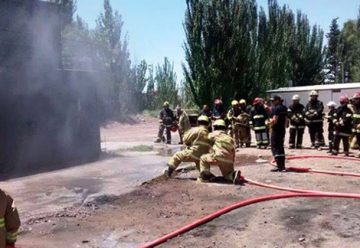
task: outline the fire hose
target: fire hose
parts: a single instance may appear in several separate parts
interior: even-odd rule
[[[171,239],[176,237],[204,224],[236,209],[258,203],[273,200],[291,198],[312,198],[316,197],[327,198],[337,198],[360,199],[360,194],[344,193],[328,192],[314,191],[284,187],[267,184],[258,182],[247,178],[243,178],[245,182],[251,185],[278,190],[292,192],[290,193],[267,195],[241,201],[228,206],[204,217],[193,222],[157,239],[146,244],[140,246],[140,248],[152,248],[164,243]],[[301,172],[311,172],[334,175],[343,175],[359,177],[360,175],[355,173],[349,173],[326,171],[313,170],[309,168],[299,168],[293,167],[288,171]],[[305,156],[294,156],[286,158],[289,160],[316,158],[336,159],[340,159],[360,162],[360,159],[356,158],[346,157],[326,156],[318,155],[307,155]]]

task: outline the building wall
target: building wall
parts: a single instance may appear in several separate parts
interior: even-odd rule
[[[353,96],[356,92],[360,91],[360,87],[355,89],[348,89],[322,90],[318,90],[319,96],[319,100],[320,100],[325,104],[326,104],[330,101],[335,101],[338,105],[340,96],[345,95],[349,96],[349,97]],[[285,92],[281,92],[271,93],[268,95],[272,96],[276,95],[280,95],[284,98],[284,102],[287,107],[292,101],[292,96],[296,94],[298,94],[301,98],[301,103],[305,105],[308,101],[309,99],[309,95],[310,91],[289,91]]]
[[[61,55],[61,31],[60,8],[56,5],[34,0],[23,1],[11,0],[0,0],[0,83],[1,87],[0,96],[0,171],[19,170],[26,168],[54,168],[61,164],[66,164],[92,160],[98,158],[100,150],[99,127],[95,110],[96,101],[95,76],[84,72],[70,72],[62,70]]]

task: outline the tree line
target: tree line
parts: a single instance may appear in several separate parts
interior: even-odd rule
[[[159,109],[164,101],[168,100],[175,104],[179,102],[177,79],[173,64],[165,57],[162,64],[154,65],[150,65],[144,59],[138,63],[132,63],[128,45],[128,38],[123,26],[124,22],[122,16],[118,11],[114,11],[109,0],[103,0],[103,10],[96,20],[96,26],[92,30],[85,21],[80,17],[74,15],[76,11],[76,0],[52,0],[56,3],[61,5],[62,11],[62,58],[63,69],[70,69],[92,71],[100,76],[101,80],[98,85],[99,103],[103,120],[114,119],[122,120],[129,114],[139,112],[145,109]]]
[[[357,20],[349,20],[345,22],[341,30],[337,22],[338,18],[334,18],[331,23],[329,34],[326,35],[329,40],[326,52],[324,75],[325,81],[327,83],[337,83],[360,82],[360,7]]]
[[[120,13],[113,10],[109,0],[104,0],[104,9],[97,19],[95,28],[90,29],[85,21],[78,16],[74,17],[76,6],[75,0],[52,0],[61,4],[64,12],[63,21],[63,63],[65,68],[90,69],[102,74],[103,82],[99,85],[105,118],[119,117],[145,109],[158,109],[164,100],[168,100],[174,104],[195,105],[211,104],[213,99],[221,97],[226,104],[232,99],[251,99],[257,96],[264,96],[266,91],[277,87],[360,81],[360,18],[346,22],[343,28],[339,29],[336,18],[332,21],[330,33],[326,35],[329,45],[324,46],[324,32],[319,26],[311,25],[306,15],[300,11],[295,12],[285,5],[281,6],[274,0],[268,0],[267,11],[257,5],[256,0],[186,0],[186,9],[184,22],[185,38],[184,46],[185,60],[183,64],[184,82],[178,82],[173,65],[168,58],[164,58],[164,63],[157,65],[150,65],[144,60],[137,64],[131,61],[128,46],[128,38],[123,27],[123,20]]]
[[[317,26],[311,26],[307,17],[299,11],[295,13],[286,6],[279,6],[276,0],[268,0],[268,16],[262,8],[258,11],[256,0],[213,0],[209,1],[195,0],[187,0],[187,8],[185,19],[186,40],[185,45],[186,62],[183,66],[187,83],[193,95],[194,100],[199,106],[204,102],[209,102],[216,97],[223,97],[226,102],[233,98],[238,99],[242,98],[249,99],[262,94],[267,90],[290,85],[297,86],[314,84],[319,83],[319,76],[322,69],[323,57],[323,31]]]

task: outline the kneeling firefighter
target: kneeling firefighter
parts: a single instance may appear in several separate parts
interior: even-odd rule
[[[185,150],[180,151],[174,154],[168,163],[168,169],[165,170],[164,174],[168,177],[170,177],[178,166],[183,162],[194,162],[198,170],[200,170],[200,157],[204,154],[208,153],[211,146],[208,135],[209,135],[208,127],[209,125],[209,118],[206,116],[200,116],[198,119],[199,126],[192,128],[186,132],[183,138],[184,144],[187,146]]]
[[[221,172],[225,180],[226,180],[235,184],[242,184],[243,180],[241,177],[241,171],[234,171],[235,149],[234,140],[230,136],[226,134],[226,125],[224,120],[218,120],[214,122],[214,132],[209,135],[209,141],[213,144],[211,153],[203,155],[200,160],[200,177],[197,179],[202,182],[207,182],[211,180],[214,176],[210,171],[210,166],[215,165],[219,166]]]

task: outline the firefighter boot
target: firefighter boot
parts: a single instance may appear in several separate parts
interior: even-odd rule
[[[275,160],[277,165],[278,166],[270,171],[274,172],[284,172],[286,171],[285,164],[285,157],[279,157],[275,158]]]
[[[243,177],[241,175],[241,171],[239,170],[237,170],[233,172],[233,184],[236,185],[244,185],[245,181]]]
[[[168,168],[164,170],[164,176],[167,176],[165,177],[170,178],[175,170],[172,166],[168,165],[167,164]]]

